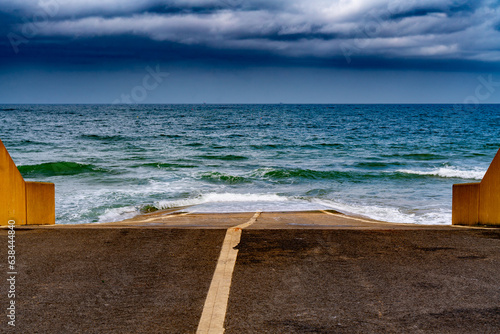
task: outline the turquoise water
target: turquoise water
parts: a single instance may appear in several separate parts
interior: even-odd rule
[[[148,205],[160,208],[194,205],[190,210],[201,212],[229,212],[263,210],[296,210],[330,208],[393,222],[451,224],[451,188],[454,183],[473,182],[481,179],[500,145],[500,109],[498,105],[483,105],[476,108],[462,108],[449,105],[29,105],[2,105],[0,109],[0,136],[25,179],[56,183],[56,220],[60,224],[114,221],[137,215],[142,207]]]

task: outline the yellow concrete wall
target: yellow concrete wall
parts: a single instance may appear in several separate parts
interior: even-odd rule
[[[0,141],[0,225],[7,225],[9,220],[14,220],[18,226],[26,224],[26,198],[25,183],[21,175],[1,140]]]
[[[481,224],[496,225],[500,225],[500,150],[499,150],[481,182],[479,210],[479,220]]]
[[[457,184],[453,185],[452,216],[452,224],[457,225],[474,225],[478,224],[479,220],[480,183],[468,183],[464,184]]]
[[[32,225],[34,224],[39,225],[55,224],[55,187],[53,183],[31,182],[26,182],[26,197],[27,219],[27,224]]]
[[[23,178],[9,154],[2,141],[0,139],[0,225],[8,225],[9,220],[14,220],[16,225],[37,224],[55,224],[55,187],[53,183],[25,182]]]
[[[478,224],[491,225],[500,225],[500,149],[494,158],[481,182],[473,184],[454,184],[453,189],[452,220],[452,224],[465,225],[474,225]]]

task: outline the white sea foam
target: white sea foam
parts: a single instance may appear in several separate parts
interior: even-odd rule
[[[280,212],[303,211],[310,211],[315,210],[328,209],[328,207],[318,204],[303,200],[291,200],[287,201],[252,201],[248,202],[244,201],[216,202],[207,203],[196,205],[185,210],[189,212],[204,213],[224,213],[247,212]]]
[[[188,206],[183,211],[194,213],[207,213],[252,212],[256,211],[269,212],[304,211],[334,209],[344,213],[364,216],[368,218],[396,223],[447,225],[451,224],[451,210],[436,208],[424,211],[406,212],[400,208],[387,206],[368,205],[354,204],[322,199],[305,200],[272,194],[209,193],[193,198],[179,200],[161,201],[154,204],[162,209]],[[128,219],[140,214],[138,207],[128,206],[127,207],[108,209],[99,218],[99,223],[118,221]]]
[[[107,209],[106,208],[105,213],[100,216],[98,222],[101,223],[110,222],[114,222],[132,218],[137,215],[141,213],[140,212],[138,208],[133,206],[129,206],[125,207]]]
[[[312,210],[327,209],[328,207],[316,203],[312,203],[308,201],[295,199],[275,194],[254,194],[248,193],[244,194],[238,193],[207,193],[194,198],[158,202],[154,205],[161,209],[165,209],[181,207],[189,207],[182,210],[187,212],[210,213],[245,212],[262,211],[273,212],[286,211],[305,211]],[[99,218],[98,223],[113,222],[128,219],[140,214],[139,207],[127,206],[127,207],[108,209]]]
[[[182,211],[205,213],[219,213],[265,211],[269,212],[290,211],[303,211],[323,209],[328,208],[318,204],[312,203],[309,201],[291,198],[274,194],[236,193],[206,193],[195,198],[170,201],[161,201],[157,203],[158,207],[163,209],[187,206],[190,207]]]
[[[444,178],[459,178],[466,179],[481,180],[486,172],[486,170],[480,168],[476,168],[468,170],[458,168],[454,167],[441,167],[439,168],[423,170],[403,169],[397,170],[397,172],[408,174],[436,176]]]
[[[418,212],[405,212],[400,208],[387,206],[367,205],[360,205],[327,200],[314,200],[314,202],[330,207],[343,213],[360,215],[369,218],[389,222],[398,223],[421,224],[443,225],[447,225],[451,224],[451,210],[441,208],[437,208],[430,210]]]
[[[307,201],[279,195],[275,193],[234,193],[226,192],[222,193],[214,192],[210,192],[194,197],[182,199],[166,200],[162,200],[152,203],[157,209],[169,209],[183,207],[189,207],[188,211],[193,212],[239,212],[262,211],[302,211],[324,209],[326,208]],[[93,197],[97,200],[92,204],[95,207],[104,202],[109,202],[111,198],[124,195],[143,195],[143,197],[156,193],[161,189],[165,192],[166,184],[156,183],[146,189],[136,190],[125,189],[121,192],[105,190],[96,190]],[[140,214],[140,206],[127,206],[123,207],[106,209],[97,219],[98,223],[113,222],[128,219]],[[88,194],[81,194],[82,199],[92,197]],[[77,201],[73,207],[77,207],[80,202]],[[74,200],[80,198],[77,194]]]
[[[245,194],[237,193],[207,193],[194,198],[169,201],[161,201],[157,203],[157,206],[162,209],[165,209],[178,207],[198,205],[206,203],[237,202],[282,202],[289,201],[289,198],[275,194],[253,194],[249,193]]]

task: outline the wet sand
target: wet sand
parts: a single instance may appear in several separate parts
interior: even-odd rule
[[[330,212],[299,212],[295,213],[262,213],[254,224],[242,231],[225,320],[226,333],[493,333],[500,332],[500,229],[470,228],[447,226],[422,226],[384,223],[358,217],[349,217]],[[40,226],[19,227],[16,232],[17,266],[17,316],[15,333],[192,333],[196,331],[227,228],[246,223],[255,213],[223,214],[181,214],[169,212],[157,212],[121,222],[104,224]],[[3,284],[0,292],[2,305],[7,305],[7,286]],[[1,243],[7,244],[7,231],[3,228],[0,232]],[[7,332],[7,320],[0,324],[1,332]],[[0,268],[7,273],[4,260]]]

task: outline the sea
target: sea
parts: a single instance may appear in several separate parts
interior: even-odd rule
[[[244,104],[240,105],[184,104],[180,105],[0,105],[0,136],[25,180],[53,182],[56,188],[56,223],[61,224],[90,223],[120,221],[151,210],[178,208],[185,212],[295,211],[329,209],[395,223],[430,224],[451,224],[452,185],[456,183],[479,182],[500,147],[500,105],[306,105],[277,104],[273,105]]]

